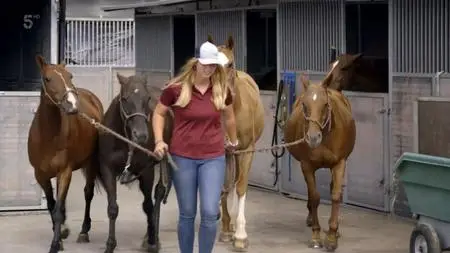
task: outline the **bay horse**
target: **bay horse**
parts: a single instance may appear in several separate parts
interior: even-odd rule
[[[99,133],[99,156],[100,172],[99,177],[107,193],[109,226],[109,233],[105,253],[113,253],[117,245],[115,233],[115,225],[119,209],[117,202],[117,177],[123,185],[130,183],[136,179],[139,181],[139,187],[144,196],[143,209],[147,216],[147,232],[143,240],[141,247],[148,252],[159,252],[160,247],[159,234],[160,205],[162,201],[166,202],[170,190],[171,180],[163,171],[167,171],[169,164],[166,158],[161,161],[156,160],[139,150],[134,149],[126,143],[107,133]],[[135,75],[127,77],[117,74],[120,85],[120,92],[114,97],[105,114],[102,124],[115,132],[152,151],[154,147],[154,137],[151,122],[152,114],[162,89],[147,85],[147,77],[143,75]],[[166,143],[170,143],[172,124],[172,117],[168,116],[165,124],[164,139]],[[159,163],[161,167],[159,180],[155,188],[155,204],[153,204],[152,196],[155,174],[154,166]],[[81,231],[80,235],[81,241],[89,242],[87,231]]]
[[[329,251],[334,251],[338,246],[339,209],[342,198],[342,190],[347,160],[354,148],[356,135],[356,129],[349,100],[338,90],[330,88],[332,81],[332,70],[320,84],[312,83],[302,74],[301,81],[304,89],[294,103],[293,110],[286,123],[284,131],[284,138],[287,143],[304,138],[304,142],[287,148],[291,155],[300,162],[302,170],[308,191],[308,200],[307,204],[308,210],[307,224],[312,227],[312,238],[309,243],[309,247],[318,248],[324,246]],[[320,201],[320,196],[316,187],[315,172],[321,168],[330,168],[332,176],[330,187],[332,206],[329,222],[329,228],[323,245],[321,239],[321,229],[318,217],[318,208]]]
[[[332,62],[331,79],[329,88],[340,91],[344,90],[351,91],[388,93],[389,84],[389,78],[388,59],[376,58],[365,56],[361,53],[357,54],[342,54],[338,56],[336,60]]]
[[[75,87],[72,82],[72,74],[66,69],[64,64],[48,64],[41,55],[37,55],[36,59],[43,81],[41,88],[40,101],[29,130],[28,143],[28,155],[30,163],[34,169],[35,177],[45,194],[53,225],[53,238],[49,252],[55,253],[63,249],[62,239],[68,238],[69,230],[65,225],[66,217],[66,199],[73,171],[83,168],[86,179],[86,184],[84,191],[86,203],[90,203],[93,199],[96,176],[99,170],[96,156],[98,132],[94,126],[80,116],[79,112],[85,113],[93,119],[100,121],[103,116],[103,108],[99,99],[89,90]],[[57,177],[57,199],[55,203],[51,181],[53,177]],[[90,226],[90,218],[85,211],[84,227]]]
[[[238,150],[254,149],[256,143],[262,135],[264,124],[264,109],[258,86],[252,77],[246,73],[235,69],[234,58],[234,41],[232,36],[230,35],[224,45],[218,46],[219,52],[225,56],[228,61],[225,66],[227,72],[230,80],[229,82],[233,97],[233,107],[237,125],[237,135],[239,142]],[[248,178],[254,156],[253,152],[236,154],[235,159],[230,159],[230,155],[227,155],[227,166],[234,166],[229,161],[235,161],[235,169],[236,174],[231,176],[234,180],[232,183],[232,188],[223,192],[221,199],[221,221],[222,223],[219,241],[224,242],[232,242],[235,251],[246,251],[249,245],[247,231],[246,233],[245,207],[246,195],[248,187]],[[213,43],[212,37],[208,35],[208,41]],[[231,171],[227,168],[227,173]]]

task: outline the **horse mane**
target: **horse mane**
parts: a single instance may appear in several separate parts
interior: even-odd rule
[[[333,129],[336,125],[341,126],[348,118],[352,116],[351,107],[351,106],[347,98],[340,92],[336,90],[329,88],[327,88],[331,109],[331,118],[332,124],[331,129]]]
[[[234,84],[230,88],[232,95],[234,103],[237,107],[237,109],[239,109],[243,101],[237,101],[236,103],[236,100],[242,100],[242,99],[246,100],[245,103],[250,104],[257,103],[257,98],[250,96],[251,97],[242,98],[240,93],[239,90],[246,90],[249,92],[242,92],[248,94],[254,93],[258,93],[259,95],[259,89],[256,83],[250,75],[249,75],[245,72],[238,70],[236,70],[236,75],[234,78]],[[251,99],[251,101],[247,100]]]

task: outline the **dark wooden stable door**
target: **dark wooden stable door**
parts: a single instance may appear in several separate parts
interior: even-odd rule
[[[50,54],[50,14],[49,1],[43,0],[30,0],[28,1],[6,1],[0,17],[0,28],[3,34],[0,40],[0,90],[4,91],[21,90],[36,90],[39,85],[40,79],[40,75],[35,62],[35,56],[38,52],[48,58]]]

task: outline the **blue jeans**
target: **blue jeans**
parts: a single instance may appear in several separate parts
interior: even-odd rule
[[[225,155],[210,159],[194,159],[173,155],[174,161],[179,166],[179,171],[174,171],[173,178],[173,184],[176,192],[179,210],[178,233],[178,240],[181,253],[193,253],[195,233],[194,224],[197,211],[197,193],[199,190],[200,200],[200,208],[201,220],[198,240],[199,248],[199,253],[211,253],[214,247],[218,222],[217,219],[220,212],[220,208],[219,204],[221,192],[225,177]]]

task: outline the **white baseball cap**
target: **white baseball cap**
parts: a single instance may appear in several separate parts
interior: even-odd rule
[[[199,51],[199,55],[198,59],[200,63],[204,65],[213,64],[218,64],[222,65],[222,66],[226,64],[225,60],[222,55],[219,51],[217,47],[213,44],[207,41],[203,43],[200,47]]]

